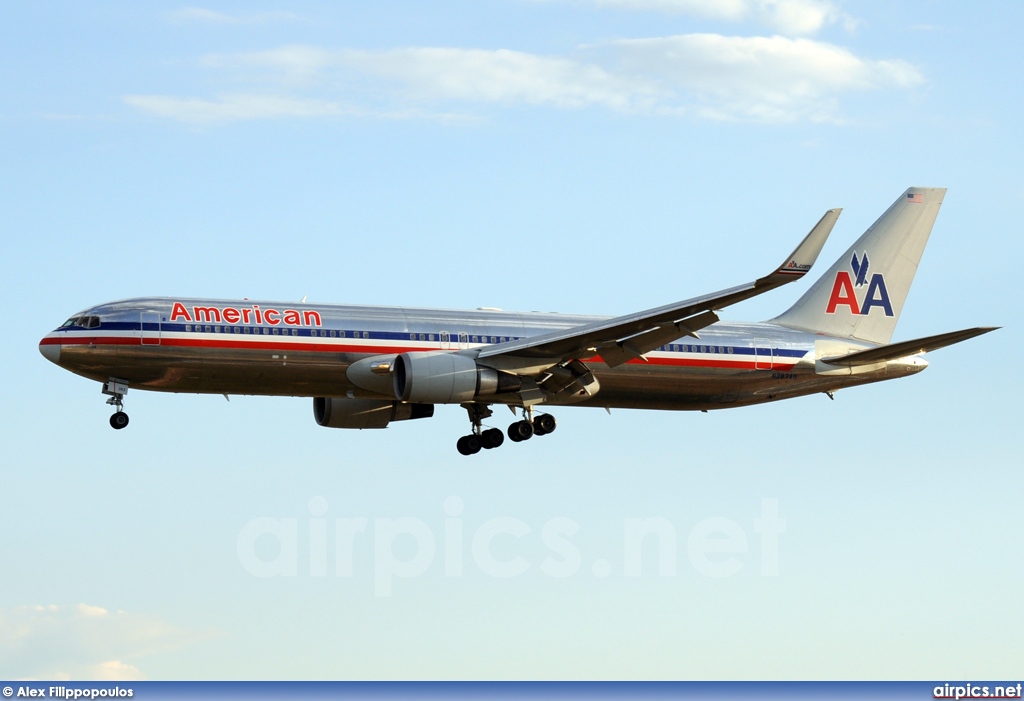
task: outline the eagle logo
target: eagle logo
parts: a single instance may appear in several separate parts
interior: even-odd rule
[[[855,287],[861,287],[867,284],[867,275],[869,266],[869,262],[866,250],[859,260],[857,254],[854,250],[851,266],[855,276]]]

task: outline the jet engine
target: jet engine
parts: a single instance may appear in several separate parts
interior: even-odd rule
[[[473,358],[455,353],[441,352],[406,352],[396,357],[391,368],[396,398],[404,402],[425,403],[456,403],[469,402],[479,397],[518,391],[522,386],[518,376],[491,368],[478,365]]]
[[[394,401],[352,398],[335,398],[315,397],[313,403],[314,417],[317,424],[324,427],[357,429],[384,428],[392,421],[397,421],[433,417],[434,406],[430,404],[414,403],[410,404]]]

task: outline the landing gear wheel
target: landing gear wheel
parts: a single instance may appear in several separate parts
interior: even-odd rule
[[[533,426],[527,421],[517,421],[508,427],[508,437],[515,442],[525,441],[532,437],[534,434]]]
[[[492,428],[483,432],[480,436],[482,449],[491,449],[496,448],[502,445],[504,441],[504,434],[499,428]]]
[[[535,418],[533,426],[536,435],[545,435],[554,432],[557,426],[555,418],[549,414],[541,414]]]
[[[457,449],[460,454],[468,456],[476,453],[481,450],[481,440],[475,435],[466,435],[457,440]]]
[[[112,428],[119,430],[125,428],[129,422],[129,417],[124,411],[118,411],[111,416],[109,421]]]

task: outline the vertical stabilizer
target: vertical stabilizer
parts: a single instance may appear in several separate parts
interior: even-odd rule
[[[945,188],[912,188],[907,190],[839,259],[790,309],[771,321],[778,324],[833,336],[884,344],[890,340],[945,193]]]

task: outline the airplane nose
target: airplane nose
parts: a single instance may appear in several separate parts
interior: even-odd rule
[[[54,339],[44,338],[39,345],[39,351],[46,359],[58,365],[61,352],[61,346],[58,339]],[[56,343],[47,341],[57,341]]]

